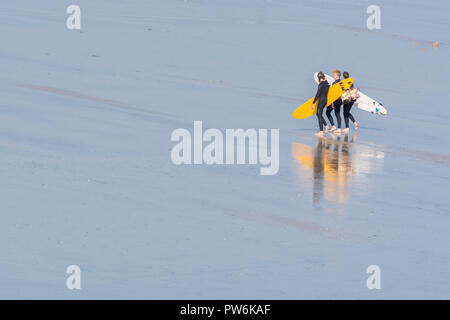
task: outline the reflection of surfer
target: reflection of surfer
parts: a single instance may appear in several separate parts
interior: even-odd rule
[[[352,176],[353,172],[351,156],[351,144],[355,142],[357,138],[357,133],[355,133],[350,141],[347,134],[342,141],[339,134],[335,140],[333,134],[331,139],[327,138],[320,138],[314,153],[313,183],[313,196],[314,202],[318,202],[323,192],[325,191],[325,195],[328,200],[341,202],[345,202],[348,196],[348,192],[347,188],[350,182],[347,176]]]
[[[315,150],[314,158],[313,165],[314,163],[313,172],[313,201],[315,202],[319,202],[322,191],[322,184],[324,172],[323,171],[324,166],[323,159],[324,152],[323,151],[323,138],[319,138],[318,144]]]
[[[354,103],[357,99],[359,97],[357,88],[353,85],[352,85],[350,89],[345,92],[342,96],[343,106],[344,122],[345,120],[346,127],[344,130],[345,134],[349,132],[349,119],[353,122],[355,130],[359,129],[358,128],[358,125],[350,111]],[[345,71],[343,74],[344,79],[350,78],[349,77],[349,73]]]
[[[328,118],[332,127],[330,131],[332,131],[336,130],[335,133],[339,134],[341,130],[341,118],[340,113],[342,102],[343,101],[339,98],[327,108],[326,113],[326,115]],[[339,82],[340,81],[341,71],[339,70],[334,70],[333,73],[333,77],[335,81],[331,84],[333,85]],[[337,130],[330,112],[334,110],[337,122],[338,127]]]
[[[319,132],[316,133],[316,136],[323,137],[323,127],[325,124],[328,133],[328,127],[325,120],[323,116],[323,110],[327,104],[327,99],[329,87],[329,83],[325,80],[325,76],[323,72],[319,72],[317,76],[319,81],[318,87],[312,106],[313,108],[318,99],[317,111],[316,115],[317,115],[319,126]]]
[[[325,164],[326,164],[329,169],[330,172],[335,173],[339,171],[339,160],[340,154],[339,147],[339,143],[336,143],[340,140],[329,139],[325,139],[325,158],[326,160],[324,164],[324,171],[325,169]]]
[[[356,177],[359,186],[368,184],[364,177],[366,173],[377,169],[380,164],[377,159],[383,159],[383,151],[379,151],[377,147],[368,147],[355,143],[358,137],[356,131],[352,136],[348,135],[337,135],[331,134],[331,138],[325,137],[317,139],[317,144],[315,147],[299,143],[292,143],[292,155],[298,165],[294,167],[296,172],[300,175],[300,187],[313,196],[313,203],[317,204],[323,199],[340,203],[346,203],[351,195],[351,186]],[[311,184],[305,184],[305,180],[311,182]]]

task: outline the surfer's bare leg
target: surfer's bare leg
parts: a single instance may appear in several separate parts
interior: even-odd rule
[[[320,131],[314,134],[319,137],[324,137],[324,132],[322,131]]]

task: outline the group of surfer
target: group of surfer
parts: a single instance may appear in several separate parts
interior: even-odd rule
[[[317,115],[320,131],[315,134],[320,137],[329,132],[339,134],[341,133],[341,122],[342,122],[340,114],[341,106],[343,106],[343,115],[346,128],[342,130],[345,134],[349,132],[349,119],[353,122],[355,130],[358,130],[358,125],[350,111],[354,103],[359,96],[356,88],[352,85],[350,89],[345,92],[342,96],[330,105],[327,104],[327,97],[330,84],[326,81],[324,72],[319,72],[317,76],[319,81],[318,89],[313,102],[313,107],[317,100],[318,102],[316,115]],[[334,81],[332,85],[340,81],[341,73],[339,70],[334,70],[333,75]],[[323,116],[323,111],[327,106],[326,115],[332,127],[330,129]],[[331,114],[333,110],[337,121],[337,129]],[[345,71],[343,74],[344,79],[349,78],[349,73]],[[323,130],[325,125],[325,131]]]

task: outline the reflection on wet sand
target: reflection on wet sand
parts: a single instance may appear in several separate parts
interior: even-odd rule
[[[384,157],[384,151],[355,143],[357,136],[356,132],[350,140],[349,135],[333,135],[330,137],[318,138],[317,146],[314,147],[296,142],[292,143],[292,155],[295,160],[294,169],[298,176],[298,180],[299,186],[307,192],[311,192],[312,188],[313,200],[316,204],[323,197],[328,200],[343,203],[347,202],[351,193],[353,183],[357,182],[358,187],[358,191],[363,191],[368,189],[369,182],[365,174],[370,173],[380,169],[382,165]],[[312,187],[308,185],[312,181]]]

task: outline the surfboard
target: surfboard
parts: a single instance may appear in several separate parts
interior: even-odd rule
[[[328,93],[327,100],[328,105],[330,105],[340,97],[346,90],[350,88],[353,83],[353,78],[347,78],[349,79],[344,79],[334,85],[330,86]],[[303,119],[311,116],[317,113],[317,101],[313,106],[314,97],[313,97],[299,107],[293,112],[292,116],[297,119]]]
[[[380,103],[366,95],[360,91],[358,89],[358,94],[361,96],[355,101],[354,106],[360,109],[371,113],[376,114],[386,115],[387,111],[385,107]],[[325,74],[325,78],[330,84],[334,82],[334,78],[331,76]],[[317,75],[318,73],[317,71],[314,75],[314,80],[318,83]]]

